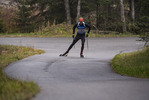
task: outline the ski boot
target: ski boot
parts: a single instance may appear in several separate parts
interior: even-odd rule
[[[81,56],[79,57],[84,58],[84,55],[82,54],[79,55]]]

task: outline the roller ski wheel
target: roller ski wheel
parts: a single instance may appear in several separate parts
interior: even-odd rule
[[[69,55],[67,54],[61,54],[58,56],[63,56],[67,57]]]
[[[84,58],[84,55],[82,54],[79,56],[82,58]]]

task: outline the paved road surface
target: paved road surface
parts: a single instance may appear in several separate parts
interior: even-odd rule
[[[84,51],[85,58],[83,59],[79,57],[80,49],[80,40],[72,49],[67,57],[59,57],[58,55],[66,50],[72,41],[72,38],[0,38],[0,44],[19,45],[32,47],[45,50],[46,52],[45,54],[32,56],[11,64],[4,70],[7,74],[10,77],[28,81],[32,80],[37,83],[41,87],[41,92],[32,100],[149,100],[149,79],[142,79],[129,77],[120,75],[113,72],[110,66],[110,61],[116,54],[121,53],[134,51],[142,48],[143,46],[143,42],[136,41],[137,38],[93,38],[89,39],[89,49]]]

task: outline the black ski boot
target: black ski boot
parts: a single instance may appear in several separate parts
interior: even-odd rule
[[[84,58],[84,55],[82,54],[79,55],[81,56],[79,57]]]

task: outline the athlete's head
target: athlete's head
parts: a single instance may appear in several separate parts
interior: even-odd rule
[[[83,17],[80,17],[79,20],[80,24],[84,23],[83,22]]]
[[[79,20],[79,22],[83,22],[83,17],[80,17]]]

